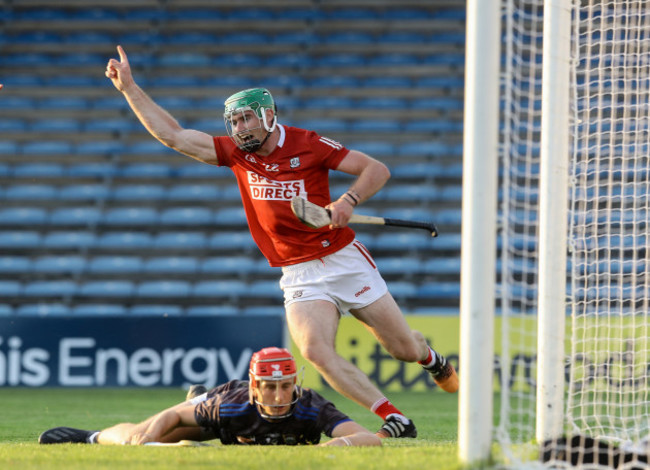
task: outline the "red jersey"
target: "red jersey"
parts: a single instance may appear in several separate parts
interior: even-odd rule
[[[219,166],[227,166],[233,171],[237,180],[252,237],[271,266],[277,267],[295,264],[323,257],[337,251],[353,241],[355,234],[349,227],[331,230],[327,227],[312,229],[301,223],[292,212],[290,202],[294,196],[299,195],[320,206],[325,206],[331,202],[329,186],[329,169],[336,169],[349,150],[339,143],[321,136],[314,132],[292,127],[278,125],[280,139],[277,146],[270,155],[264,157],[241,150],[227,137],[213,137]]]

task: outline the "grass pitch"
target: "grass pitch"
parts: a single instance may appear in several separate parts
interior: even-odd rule
[[[230,446],[182,448],[176,447],[77,445],[39,445],[36,440],[41,432],[54,426],[68,426],[96,430],[124,421],[137,422],[184,399],[185,391],[178,389],[21,389],[0,388],[0,464],[2,468],[83,470],[92,469],[213,469],[217,468],[240,469],[275,468],[284,469],[380,469],[433,468],[441,470],[460,469],[457,454],[457,418],[458,396],[438,391],[390,393],[388,398],[414,421],[418,429],[418,439],[386,439],[382,448],[342,448],[294,447]],[[381,420],[369,412],[332,391],[322,393],[356,421],[374,431],[380,427]]]

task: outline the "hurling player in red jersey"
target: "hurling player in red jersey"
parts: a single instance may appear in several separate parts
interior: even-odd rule
[[[294,358],[286,348],[269,347],[252,354],[249,370],[249,381],[234,380],[194,396],[188,396],[188,400],[155,415],[140,423],[121,423],[100,431],[91,431],[67,427],[52,428],[39,435],[39,444],[79,443],[113,445],[134,445],[152,443],[184,443],[190,446],[205,440],[219,439],[222,444],[267,445],[300,445],[319,444],[322,433],[333,439],[319,445],[326,446],[381,446],[381,439],[354,421],[313,390],[302,388],[297,381],[298,372]]]
[[[337,391],[377,414],[385,421],[378,433],[381,437],[417,437],[416,426],[387,399],[361,370],[337,354],[334,344],[341,314],[349,313],[365,324],[391,356],[402,361],[420,363],[443,390],[454,393],[458,390],[458,377],[452,365],[429,346],[420,332],[411,330],[378,271],[369,252],[356,238],[347,223],[355,207],[371,197],[384,186],[391,174],[384,164],[359,151],[347,149],[339,143],[310,131],[282,125],[278,121],[277,110],[271,94],[264,88],[244,90],[229,97],[225,103],[224,117],[228,136],[214,137],[203,132],[183,128],[170,114],[155,103],[134,81],[126,53],[118,46],[119,60],[110,58],[105,74],[125,97],[136,115],[149,132],[163,144],[203,163],[229,167],[236,176],[251,233],[259,248],[272,266],[282,267],[283,273],[280,284],[284,292],[287,323],[292,337],[303,355]],[[296,194],[331,210],[331,226],[312,230],[300,223],[291,211],[290,200]],[[328,174],[331,169],[344,172],[356,177],[349,190],[334,202],[330,200]]]

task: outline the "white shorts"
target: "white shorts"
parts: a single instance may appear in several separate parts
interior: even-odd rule
[[[351,309],[357,309],[370,305],[388,292],[387,286],[368,250],[359,241],[355,240],[337,252],[322,258],[293,265],[282,267],[283,275],[279,284],[284,292],[285,307],[295,302],[318,300],[324,300],[334,303],[341,313],[345,314]]]

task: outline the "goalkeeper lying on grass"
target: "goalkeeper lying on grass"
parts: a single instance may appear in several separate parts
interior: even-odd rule
[[[301,388],[297,383],[296,363],[288,350],[271,347],[256,352],[251,359],[248,381],[232,381],[195,396],[190,393],[187,401],[167,409],[138,424],[122,423],[101,431],[89,431],[65,427],[57,427],[44,432],[39,438],[40,444],[79,443],[134,445],[156,442],[173,443],[184,441],[202,441],[219,438],[222,444],[292,445],[305,444],[318,444],[323,433],[332,439],[322,444],[326,446],[381,446],[380,438],[346,416],[331,403],[312,390]]]

